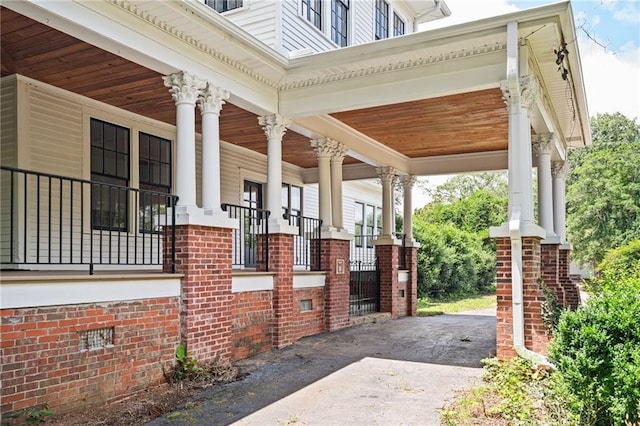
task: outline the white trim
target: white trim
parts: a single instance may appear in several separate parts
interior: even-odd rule
[[[259,291],[273,291],[274,287],[274,273],[266,273],[256,272],[254,273],[244,273],[242,274],[234,273],[232,277],[232,293]]]
[[[123,276],[119,277],[110,276],[90,277],[47,277],[40,280],[32,277],[27,277],[23,280],[4,281],[0,286],[0,309],[19,308],[112,302],[155,298],[176,297],[180,296],[181,281],[178,275],[159,275],[155,277],[146,276],[142,277]]]
[[[306,272],[304,273],[294,273],[293,280],[293,288],[295,289],[312,288],[325,287],[326,272]]]
[[[399,271],[398,274],[398,283],[407,283],[409,280],[409,272],[407,271]]]

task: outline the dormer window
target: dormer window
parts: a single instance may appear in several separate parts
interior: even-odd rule
[[[348,26],[349,0],[332,0],[331,5],[331,37],[334,43],[341,47],[345,47],[348,46]]]
[[[212,8],[218,12],[221,13],[243,7],[243,0],[205,0],[205,4]]]
[[[405,33],[405,23],[400,16],[395,13],[394,12],[393,27],[393,31],[394,29],[393,35],[396,36],[404,35]]]
[[[322,32],[322,0],[302,0],[302,15],[315,27]]]
[[[378,40],[388,38],[389,34],[389,5],[386,1],[382,0],[376,0],[375,5],[375,39]]]

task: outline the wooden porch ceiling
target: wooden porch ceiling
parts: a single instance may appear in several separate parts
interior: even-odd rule
[[[159,121],[175,124],[175,105],[163,83],[161,74],[63,33],[4,7],[0,7],[1,67],[0,74],[4,76],[16,73]],[[507,112],[499,88],[484,91],[337,113],[332,116],[368,136],[411,158],[501,150],[507,147]],[[265,154],[267,150],[265,135],[258,124],[256,115],[227,102],[221,111],[220,130],[222,140]],[[288,130],[283,141],[283,160],[304,168],[314,168],[318,164],[307,137]],[[347,157],[344,164],[359,163],[358,159]],[[196,126],[199,132],[199,113]]]

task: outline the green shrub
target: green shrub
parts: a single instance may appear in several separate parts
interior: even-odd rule
[[[595,284],[601,289],[601,293],[591,297],[586,305],[573,312],[569,311],[563,313],[550,349],[551,358],[560,371],[560,377],[573,396],[569,406],[580,416],[581,424],[614,425],[624,424],[626,415],[633,423],[638,421],[637,405],[640,398],[640,268],[627,268],[625,263],[610,262],[601,278],[595,280]]]
[[[476,294],[490,290],[494,284],[495,274],[495,253],[488,248],[484,246],[482,238],[477,234],[459,230],[455,226],[446,224],[422,224],[416,228],[415,238],[422,245],[418,250],[418,291],[419,297],[429,297],[438,299],[445,297],[452,298]]]

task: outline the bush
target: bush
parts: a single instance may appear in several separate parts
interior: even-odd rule
[[[625,262],[612,261],[617,255],[611,254],[608,262],[605,266],[602,277],[595,280],[596,287],[601,289],[601,293],[591,297],[586,305],[573,312],[567,311],[562,315],[550,349],[552,359],[559,369],[561,379],[572,394],[571,408],[579,415],[582,424],[613,425],[623,425],[626,415],[633,423],[638,421],[637,405],[640,400],[640,268],[632,268]]]
[[[476,234],[462,231],[451,225],[446,224],[432,225],[423,225],[416,228],[415,238],[422,245],[418,250],[418,293],[419,297],[441,298],[445,296],[451,298],[476,294],[490,290],[494,284],[495,272],[495,253],[484,247],[482,238]]]

